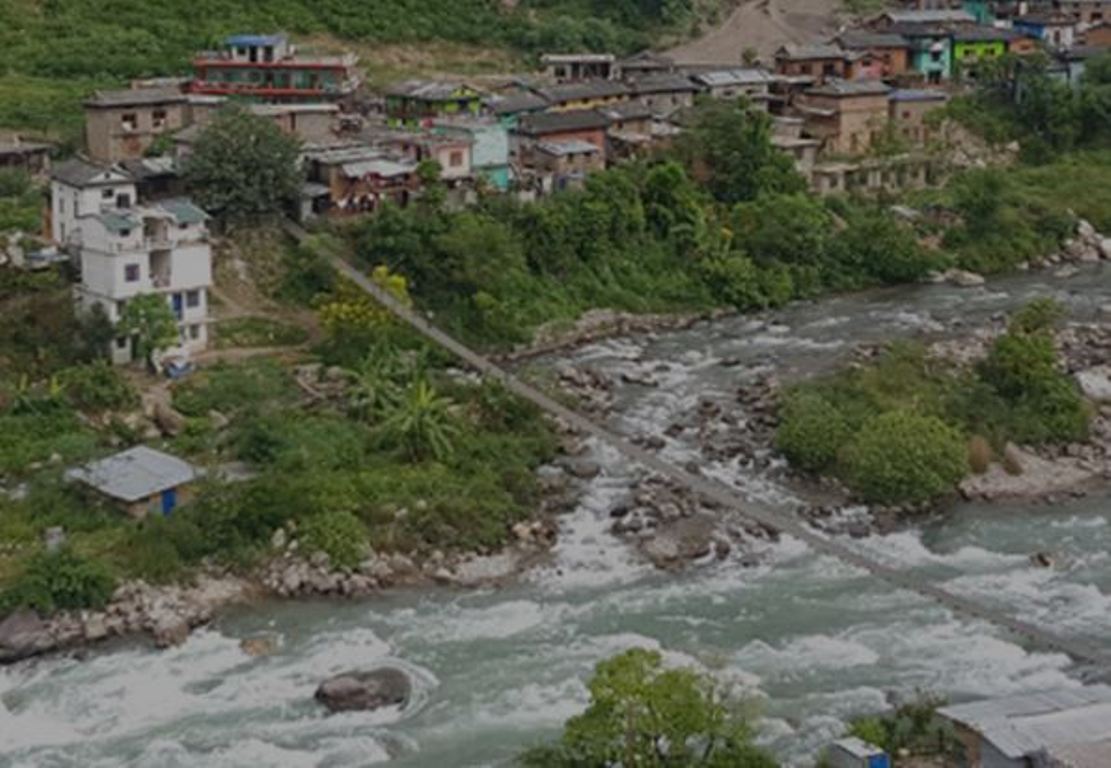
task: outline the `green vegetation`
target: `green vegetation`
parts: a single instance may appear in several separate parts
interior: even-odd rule
[[[305,343],[308,339],[308,334],[303,327],[271,318],[259,316],[223,320],[214,326],[214,343],[217,348],[251,348],[296,346]]]
[[[47,613],[62,610],[101,607],[107,603],[115,586],[115,580],[103,563],[83,558],[66,548],[54,553],[39,553],[32,558],[19,578],[8,590],[0,594],[0,607],[26,606]]]
[[[0,169],[0,233],[16,231],[33,234],[41,228],[42,209],[44,205],[42,193],[26,173],[8,169]],[[3,245],[3,238],[0,238],[0,245]]]
[[[1086,439],[1091,412],[1075,385],[1058,367],[1051,329],[1061,310],[1052,301],[1038,300],[1014,315],[1009,331],[994,341],[985,359],[968,370],[928,356],[920,345],[895,344],[875,363],[853,367],[826,378],[802,384],[788,393],[782,407],[776,445],[792,464],[806,471],[834,473],[865,500],[885,503],[922,502],[946,493],[970,470],[970,460],[981,468],[990,458],[992,446],[998,451],[1008,442],[1023,444],[1059,443]]]
[[[690,669],[665,667],[661,653],[635,648],[598,664],[588,687],[591,700],[585,712],[569,720],[558,743],[536,748],[520,756],[519,764],[528,768],[604,768],[611,765],[638,766],[645,768],[774,768],[778,764],[770,755],[751,744],[751,729],[738,702],[729,698],[708,675]]]
[[[134,350],[137,358],[147,360],[154,353],[172,346],[178,341],[179,335],[176,319],[164,295],[152,294],[144,294],[135,297],[128,301],[120,318],[117,329],[122,335],[130,336],[134,342]]]
[[[863,201],[823,201],[800,192],[804,185],[787,160],[770,146],[766,116],[749,112],[740,104],[707,103],[693,113],[692,141],[681,145],[673,157],[630,164],[591,176],[581,190],[566,192],[527,206],[496,198],[464,212],[447,212],[429,204],[392,208],[345,228],[359,264],[368,270],[385,264],[392,275],[404,276],[416,305],[435,312],[439,324],[473,343],[498,347],[528,341],[539,324],[572,320],[589,308],[604,307],[635,312],[663,312],[731,305],[743,310],[777,305],[816,293],[914,279],[945,263],[944,257],[919,245],[916,231],[898,224],[876,204]],[[711,193],[696,181],[702,177]]]
[[[892,410],[866,422],[847,448],[844,462],[847,481],[867,500],[877,502],[922,502],[942,494],[951,489],[968,471],[966,448],[960,433],[938,418],[901,410]]]
[[[717,0],[523,0],[513,10],[499,0],[365,0],[356,4],[340,1],[279,0],[262,4],[248,0],[202,0],[184,5],[176,0],[117,0],[107,8],[96,0],[68,0],[63,3],[14,0],[0,5],[0,125],[37,130],[76,146],[81,134],[80,101],[96,88],[119,86],[132,78],[185,74],[196,51],[215,48],[228,33],[286,31],[300,40],[318,41],[325,48],[353,47],[371,53],[383,44],[465,44],[478,49],[512,50],[530,54],[543,50],[610,50],[628,52],[645,47],[666,32],[689,33],[698,19],[717,9]]]
[[[850,728],[851,735],[884,749],[889,755],[913,757],[955,757],[961,754],[961,746],[951,725],[937,716],[937,709],[947,704],[944,699],[920,692],[917,696],[888,714],[859,718],[853,721]],[[900,764],[897,756],[896,765]]]
[[[109,442],[137,439],[115,418],[97,418],[98,427],[84,424],[78,412],[124,412],[135,406],[135,394],[115,370],[99,362],[64,369],[54,378],[16,388],[0,410],[0,475],[28,480],[28,495],[16,501],[0,495],[0,536],[11,545],[0,556],[0,590],[5,608],[26,605],[42,610],[100,604],[116,579],[140,577],[158,583],[184,578],[206,559],[244,569],[266,558],[274,532],[283,527],[299,538],[304,552],[326,552],[336,567],[355,567],[369,550],[414,552],[491,550],[504,542],[512,525],[528,516],[540,500],[533,470],[554,455],[555,437],[540,413],[495,387],[458,382],[447,377],[415,339],[384,326],[381,341],[360,369],[307,382],[308,395],[285,366],[265,359],[213,366],[176,385],[173,403],[186,418],[186,428],[166,448],[203,466],[238,460],[250,466],[254,477],[234,484],[214,479],[201,485],[195,499],[168,517],[135,522],[111,505],[59,479],[64,467],[109,452]],[[42,533],[49,526],[63,526],[73,549],[63,560],[43,560]],[[333,347],[352,356],[362,342],[339,331]],[[382,387],[383,395],[372,403],[365,394],[370,386]],[[57,572],[64,582],[43,581],[45,572]]]
[[[222,110],[202,131],[185,163],[185,180],[196,203],[225,223],[244,224],[282,215],[297,198],[302,179],[298,162],[300,145],[296,139],[286,135],[270,120],[239,109]]]
[[[972,95],[954,100],[947,113],[996,144],[1020,140],[1024,159],[1042,162],[1059,154],[1083,147],[1108,147],[1111,140],[1107,127],[1111,106],[1111,54],[1105,53],[1087,62],[1080,86],[1075,88],[1051,78],[1047,72],[1048,59],[1041,57],[1023,57],[1008,55],[978,64],[976,89]]]

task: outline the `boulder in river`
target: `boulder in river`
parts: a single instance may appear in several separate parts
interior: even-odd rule
[[[0,664],[19,661],[50,649],[52,642],[47,626],[33,611],[16,611],[0,622]]]
[[[1099,365],[1076,373],[1075,377],[1085,397],[1097,403],[1101,403],[1111,401],[1111,365]]]
[[[371,711],[390,706],[406,706],[411,694],[411,683],[406,673],[394,668],[385,667],[365,672],[354,671],[338,675],[323,682],[316,691],[314,698],[333,712],[367,710]]]
[[[944,280],[953,285],[960,287],[975,287],[984,285],[986,281],[983,276],[973,272],[957,269],[951,269],[946,271],[943,275]]]

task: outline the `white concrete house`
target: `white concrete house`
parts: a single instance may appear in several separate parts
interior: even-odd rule
[[[141,295],[156,294],[164,296],[178,321],[180,342],[167,353],[187,355],[205,349],[208,337],[208,290],[212,283],[211,249],[208,241],[207,214],[187,200],[167,200],[148,206],[135,206],[135,184],[121,169],[100,167],[78,160],[61,165],[52,180],[52,229],[57,242],[72,252],[80,270],[81,280],[74,290],[80,310],[89,311],[99,304],[113,323],[118,322],[129,300]],[[115,363],[125,363],[133,360],[133,339],[123,336],[116,339],[110,354]]]

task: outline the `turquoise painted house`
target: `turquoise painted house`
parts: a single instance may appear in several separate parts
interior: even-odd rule
[[[901,34],[909,43],[909,68],[922,74],[927,83],[936,84],[949,79],[952,69],[952,44],[950,31],[941,25],[896,25],[891,31]]]
[[[508,190],[510,182],[509,148],[509,132],[505,126],[496,120],[468,119],[455,121],[437,121],[434,126],[434,131],[439,134],[469,140],[472,147],[472,169],[476,177],[482,177],[492,188],[503,192]]]
[[[962,8],[974,18],[977,25],[990,25],[994,20],[995,16],[987,0],[963,0],[962,4]]]

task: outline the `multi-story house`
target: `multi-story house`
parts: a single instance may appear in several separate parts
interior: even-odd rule
[[[136,205],[136,186],[134,180],[120,169],[95,165],[78,159],[57,165],[52,176],[51,225],[55,240],[73,254],[80,271],[80,281],[75,287],[75,298],[83,312],[99,305],[113,324],[121,319],[129,301],[144,294],[164,296],[178,323],[179,343],[167,352],[187,354],[205,349],[208,336],[208,291],[212,283],[211,254],[204,212],[185,199],[166,200],[147,206]],[[114,341],[111,351],[112,362],[125,363],[134,359],[134,339],[122,334]]]
[[[844,49],[856,55],[851,67],[851,79],[876,79],[891,80],[905,73],[909,66],[909,42],[899,34],[861,30],[849,30],[838,36],[835,41]]]
[[[691,80],[699,85],[703,93],[715,99],[735,99],[743,97],[748,101],[751,107],[763,111],[767,111],[770,95],[769,90],[776,77],[764,69],[752,67],[711,70],[693,75]]]
[[[576,53],[574,54],[545,54],[541,56],[541,63],[547,77],[558,82],[568,82],[595,79],[615,79],[619,74],[615,56],[607,53]]]
[[[628,81],[632,91],[632,99],[647,107],[658,117],[664,118],[669,117],[678,111],[693,106],[694,97],[700,88],[689,78],[683,75],[666,73],[639,77]]]
[[[396,84],[388,89],[385,96],[385,109],[389,126],[397,128],[415,128],[424,126],[439,118],[462,116],[478,116],[482,108],[482,94],[467,84],[436,81],[411,80]]]
[[[195,75],[188,88],[191,93],[232,96],[277,103],[298,102],[342,101],[353,94],[362,80],[357,67],[358,57],[353,54],[322,56],[300,54],[284,35],[239,35],[226,38],[223,50],[198,53],[193,62]]]
[[[567,83],[539,89],[535,92],[548,102],[550,111],[581,110],[597,108],[627,101],[631,94],[630,88],[623,82],[599,79]]]
[[[900,34],[908,43],[910,69],[920,74],[926,83],[936,85],[948,80],[952,70],[952,43],[950,30],[944,24],[926,23],[901,23],[889,28],[888,32]]]
[[[789,44],[780,47],[775,54],[776,70],[777,74],[790,77],[801,76],[811,77],[815,83],[820,84],[829,79],[847,78],[850,74],[851,63],[855,58],[855,54],[844,50],[836,45],[801,45]]]
[[[889,96],[889,117],[893,130],[905,140],[914,144],[927,144],[932,137],[932,130],[926,118],[928,114],[944,106],[948,100],[948,96],[943,89],[900,89],[891,92]]]
[[[98,91],[84,103],[86,144],[89,156],[96,161],[110,164],[143,157],[160,137],[167,137],[186,126],[191,118],[187,95],[172,87],[157,88],[142,88],[107,91]]]
[[[799,98],[795,107],[805,121],[805,131],[812,137],[822,141],[822,152],[832,155],[855,155],[867,152],[881,134],[888,122],[888,95],[891,89],[881,82],[872,80],[856,81],[833,81],[807,90]]]
[[[1072,48],[1076,42],[1076,30],[1077,22],[1067,15],[1060,13],[1030,13],[1017,17],[1013,21],[1013,28],[1016,32],[1041,41],[1050,48],[1056,50],[1063,50]]]
[[[509,160],[509,133],[505,126],[493,118],[486,119],[468,118],[464,119],[436,121],[433,130],[438,134],[459,139],[470,144],[471,168],[475,176],[499,191],[507,191],[511,178]]]
[[[1082,32],[1111,19],[1111,0],[1054,0],[1053,5],[1059,11],[1072,18],[1077,24],[1077,29]]]
[[[954,31],[952,35],[952,52],[951,57],[953,78],[960,78],[969,74],[979,62],[1000,58],[1009,51],[1012,42],[1025,38],[1014,30],[983,26],[974,26]]]

